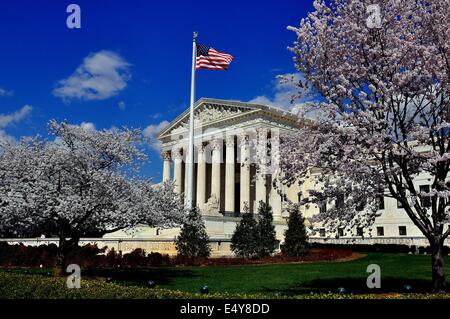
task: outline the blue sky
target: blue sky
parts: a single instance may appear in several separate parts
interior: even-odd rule
[[[285,94],[289,90],[276,84],[275,75],[295,73],[292,55],[286,48],[296,39],[294,33],[286,30],[286,26],[299,24],[300,19],[312,10],[312,1],[289,0],[265,1],[210,1],[76,0],[13,0],[0,3],[0,36],[2,43],[0,54],[0,138],[13,140],[25,136],[40,134],[46,135],[47,122],[51,119],[64,120],[74,124],[81,124],[98,129],[124,126],[141,128],[151,135],[187,108],[189,100],[192,39],[192,31],[199,31],[198,42],[231,54],[236,57],[228,71],[216,71],[200,70],[197,74],[197,98],[204,97],[283,104],[287,101]],[[161,161],[158,153],[150,145],[148,152],[151,161],[144,169],[144,174],[159,181],[161,177]],[[66,8],[73,2],[81,7],[81,29],[68,29]]]

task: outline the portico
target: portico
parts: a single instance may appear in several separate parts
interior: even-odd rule
[[[295,129],[298,125],[296,117],[282,110],[262,105],[232,101],[201,99],[195,105],[194,133],[195,146],[194,161],[194,203],[204,215],[223,216],[237,216],[245,211],[256,212],[259,201],[267,202],[274,208],[274,220],[282,220],[282,189],[275,187],[275,178],[279,171],[276,157],[280,133]],[[159,135],[162,145],[163,171],[163,181],[174,180],[176,192],[185,193],[187,184],[186,154],[188,142],[188,113],[184,112],[164,129]]]

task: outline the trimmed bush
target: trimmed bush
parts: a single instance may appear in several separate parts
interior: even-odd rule
[[[277,241],[276,238],[275,226],[273,224],[273,214],[271,206],[267,204],[260,200],[258,207],[258,216],[259,218],[257,226],[258,231],[259,235],[258,252],[258,257],[261,258],[269,256],[273,254],[275,250]]]
[[[289,214],[288,227],[285,232],[285,239],[284,244],[281,248],[283,255],[290,256],[302,256],[306,254],[307,246],[307,235],[303,217],[300,211],[299,206],[294,204],[289,207]]]
[[[174,257],[156,252],[152,252],[148,254],[143,249],[137,249],[129,253],[123,255],[112,249],[105,254],[105,248],[100,249],[93,245],[87,245],[78,248],[70,254],[69,263],[74,263],[79,265],[84,269],[120,268],[127,269],[133,269],[141,267],[181,266],[224,265],[267,264],[306,261],[323,261],[341,259],[351,256],[352,251],[348,249],[312,249],[307,255],[298,257],[283,256],[279,254],[258,259],[232,258],[208,258],[200,257],[194,258],[178,256]],[[10,268],[13,267],[38,267],[42,264],[44,268],[51,268],[53,265],[53,259],[56,253],[54,245],[44,245],[37,247],[18,245],[12,245],[2,244],[0,247],[0,267]],[[39,257],[32,257],[37,254]]]
[[[5,242],[0,242],[0,265],[5,266],[27,266],[36,267],[42,264],[43,266],[48,267],[54,265],[56,254],[57,248],[58,247],[54,244],[35,246],[26,246],[22,244],[10,245]]]
[[[125,266],[131,266],[131,267],[139,265],[144,265],[148,262],[145,250],[140,248],[136,248],[131,252],[123,255],[122,261],[122,265]]]
[[[189,212],[185,219],[180,233],[176,240],[176,247],[178,255],[182,257],[194,258],[201,257],[209,257],[211,249],[208,244],[209,240],[204,222],[197,208],[192,208]]]
[[[259,241],[260,239],[258,226],[253,214],[246,209],[246,211],[237,225],[232,237],[231,242],[231,248],[237,257],[248,258],[253,258],[258,257],[259,249]]]

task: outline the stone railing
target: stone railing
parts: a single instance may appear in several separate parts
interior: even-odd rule
[[[338,238],[314,237],[310,237],[309,242],[315,243],[332,244],[355,245],[359,244],[363,245],[382,244],[392,244],[413,246],[422,246],[424,247],[429,245],[428,240],[424,237],[408,237],[354,237],[348,238],[344,237]],[[450,245],[450,241],[446,241],[446,245]]]
[[[120,251],[123,253],[128,253],[137,248],[143,249],[147,252],[158,252],[162,254],[175,255],[176,253],[176,249],[174,239],[166,238],[156,239],[134,238],[82,238],[79,242],[80,247],[87,244],[95,244],[100,248],[107,247],[108,250],[113,249],[116,251]],[[230,249],[231,239],[230,241],[231,235],[219,238],[212,237],[209,242],[211,247],[211,253],[212,257],[229,256],[233,255]],[[22,244],[26,246],[35,246],[53,244],[58,245],[58,238],[0,238],[0,242],[6,242],[10,244]]]

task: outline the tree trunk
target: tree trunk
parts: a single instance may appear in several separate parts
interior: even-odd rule
[[[67,243],[66,238],[59,238],[59,243],[58,247],[57,252],[54,269],[54,276],[62,276],[65,274],[66,268],[66,261],[67,247]]]
[[[445,292],[446,285],[445,278],[444,264],[443,247],[443,242],[440,240],[436,240],[430,243],[431,252],[432,260],[432,285],[434,293],[440,293]]]

